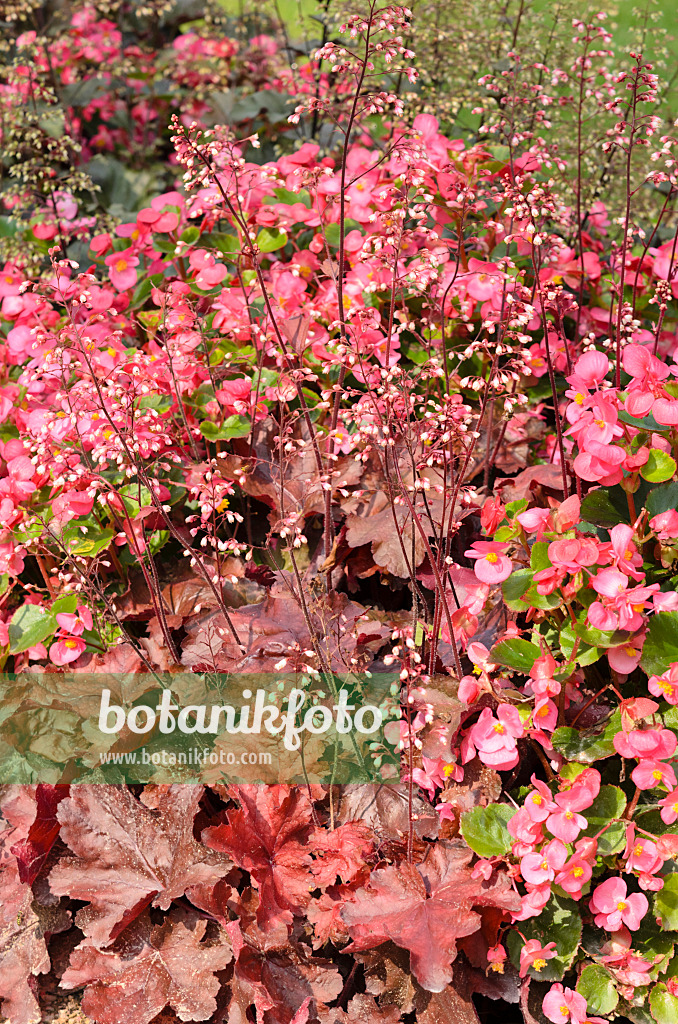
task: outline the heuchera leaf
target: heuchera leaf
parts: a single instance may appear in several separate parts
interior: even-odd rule
[[[201,846],[193,837],[193,823],[202,793],[202,786],[174,785],[161,792],[156,811],[145,807],[127,787],[88,785],[74,787],[69,798],[60,804],[57,815],[61,825],[61,836],[76,856],[58,862],[49,875],[49,884],[53,893],[88,902],[88,906],[78,911],[75,922],[95,945],[102,946],[110,942],[150,904],[165,910],[192,885],[216,881],[232,867],[227,860]]]
[[[84,942],[75,949],[61,983],[63,988],[72,989],[87,985],[82,1002],[83,1012],[101,1024],[147,1024],[169,1005],[182,1020],[200,1021],[209,1019],[217,1008],[216,997],[220,986],[214,972],[223,970],[232,959],[231,946],[223,942],[208,944],[203,941],[208,923],[194,914],[174,910],[162,925],[152,926],[148,913],[137,919],[109,949],[99,950]]]
[[[39,784],[36,788],[35,795],[36,804],[35,817],[29,828],[26,836],[11,847],[11,853],[17,858],[19,875],[22,882],[32,884],[45,861],[59,833],[60,825],[56,813],[60,802],[68,796],[69,787],[64,785]]]
[[[471,877],[471,851],[463,845],[439,842],[429,853],[423,863],[414,866],[406,862],[373,871],[367,887],[357,890],[354,903],[348,903],[341,914],[354,941],[348,949],[359,950],[370,949],[389,940],[410,952],[410,969],[424,989],[434,992],[441,992],[452,979],[451,963],[457,954],[456,939],[475,933],[481,927],[483,907],[515,912],[519,908],[520,898],[512,888],[507,875],[498,873],[488,882]]]
[[[33,898],[31,887],[20,880],[18,862],[10,851],[11,846],[25,840],[35,809],[35,803],[32,787],[9,787],[1,805],[4,831],[0,832],[0,1010],[14,1024],[37,1024],[43,1019],[37,1000],[37,975],[50,971],[50,961],[40,921],[32,906]]]
[[[312,829],[312,818],[309,798],[305,790],[282,785],[274,786],[244,785],[232,788],[232,794],[241,804],[241,809],[228,812],[228,822],[205,829],[201,837],[208,847],[227,854],[237,865],[250,873],[260,892],[260,901],[257,917],[262,929],[280,921],[291,923],[293,913],[299,911],[310,899],[309,887],[312,877],[309,870],[310,858],[306,845]]]

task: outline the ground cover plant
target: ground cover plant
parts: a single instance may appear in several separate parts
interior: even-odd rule
[[[461,77],[445,4],[302,7],[294,31],[280,13],[149,3],[40,4],[4,4],[0,309],[0,637],[3,697],[0,718],[0,1013],[13,1024],[50,1021],[71,992],[93,1022],[209,1021],[239,1024],[396,1024],[494,1021],[673,1024],[678,1020],[678,777],[678,269],[676,129],[670,62],[648,58],[651,19],[640,17],[637,46],[615,47],[607,8],[466,5],[456,44],[470,64]],[[146,741],[129,727],[109,739],[105,762],[97,720],[102,678],[127,711],[165,686],[198,702],[204,679],[269,673],[330,687],[337,676],[388,677],[391,721],[369,755],[381,783],[342,777],[336,752],[329,783],[254,785],[218,767],[200,784],[123,772],[120,764]]]

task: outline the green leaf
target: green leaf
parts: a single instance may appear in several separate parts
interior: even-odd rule
[[[521,638],[501,641],[493,647],[490,653],[491,661],[528,674],[535,661],[540,655],[540,649],[535,645]]]
[[[600,964],[591,964],[582,971],[576,986],[576,991],[586,999],[588,1012],[593,1015],[603,1014],[607,1015],[614,1011],[618,1002],[618,996],[612,975]]]
[[[621,730],[621,711],[616,711],[610,718],[602,731],[596,734],[567,727],[562,727],[555,730],[552,738],[553,746],[568,760],[573,760],[585,763],[591,763],[615,754],[615,749],[613,743],[614,735]]]
[[[328,245],[335,247],[339,247],[340,237],[340,226],[337,222],[326,225],[325,231],[325,235]],[[354,220],[348,219],[345,222],[345,236],[352,230],[361,230],[360,224]]]
[[[115,530],[108,528],[102,530],[97,524],[96,528],[86,528],[84,533],[76,520],[65,527],[62,534],[62,540],[70,554],[86,557],[93,557],[108,547],[116,534]]]
[[[549,543],[545,542],[536,542],[532,545],[531,552],[531,567],[534,572],[538,571],[551,567],[552,564],[549,558],[548,553]]]
[[[659,433],[666,432],[671,429],[669,426],[658,424],[654,417],[650,414],[644,417],[634,417],[624,410],[621,410],[618,414],[619,420],[634,427],[639,430],[644,430],[648,432]]]
[[[580,944],[582,931],[582,924],[578,906],[573,899],[553,894],[539,916],[520,923],[520,928],[525,940],[538,939],[542,946],[555,940],[557,956],[549,961],[539,972],[530,970],[531,976],[542,981],[559,981],[572,963]],[[515,930],[508,934],[508,946],[511,959],[516,967],[519,967],[521,949],[525,943]]]
[[[461,833],[467,843],[475,853],[484,858],[503,855],[510,851],[513,840],[506,826],[517,810],[505,804],[491,804],[484,808],[477,807],[461,815]]]
[[[678,998],[672,995],[665,984],[661,983],[655,985],[650,994],[649,1001],[650,1009],[653,1019],[659,1024],[678,1024]]]
[[[269,253],[281,248],[287,243],[287,233],[283,230],[264,227],[259,233],[256,240],[256,245],[262,253]]]
[[[183,231],[179,239],[190,246],[195,244],[198,240],[200,236],[200,231],[198,227],[194,225],[191,225]]]
[[[643,670],[649,675],[660,675],[668,669],[669,665],[678,661],[678,611],[668,611],[657,613],[650,618],[648,630],[643,648],[640,664]]]
[[[645,506],[650,517],[651,518],[663,512],[673,509],[678,509],[678,482],[672,481],[656,488],[652,489],[648,495]]]
[[[502,583],[502,592],[505,600],[510,601],[516,601],[522,598],[532,581],[533,575],[532,571],[528,569],[522,569],[516,571]]]
[[[560,647],[562,652],[568,660],[572,659],[574,663],[585,666],[595,663],[601,656],[600,652],[596,646],[591,646],[580,639],[573,628],[569,623],[561,629],[559,635]],[[573,654],[577,640],[579,640],[576,654],[573,659]]]
[[[669,455],[665,452],[659,449],[651,449],[649,453],[648,461],[640,470],[641,475],[645,480],[655,483],[660,483],[671,479],[675,473],[677,468],[676,461]]]
[[[588,493],[581,502],[581,516],[587,521],[597,526],[608,528],[617,525],[620,521],[620,512],[611,499],[609,492],[600,488]],[[628,511],[623,518],[628,519]]]
[[[251,422],[248,417],[240,415],[234,415],[227,418],[220,427],[210,421],[204,421],[200,423],[200,429],[203,436],[212,441],[223,440],[245,437],[249,435],[251,428]]]
[[[15,654],[21,653],[42,642],[56,632],[57,626],[55,616],[43,608],[35,605],[24,605],[15,612],[9,624],[9,647],[10,653]]]
[[[678,930],[678,874],[673,873],[665,876],[663,888],[656,895],[654,901],[654,912],[656,917],[661,919],[661,931],[673,931]]]
[[[608,825],[614,819],[621,818],[627,806],[626,796],[620,788],[612,785],[603,785],[592,806],[586,810],[585,815],[589,824],[582,834],[585,837],[597,835],[606,825],[610,826],[598,837],[598,853],[602,856],[609,856],[618,852],[624,848],[626,840],[625,823],[618,821]]]

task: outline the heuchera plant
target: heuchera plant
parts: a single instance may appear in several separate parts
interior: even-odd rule
[[[189,24],[167,50],[125,48],[126,23],[103,20],[86,4],[58,34],[22,25],[5,91],[13,178],[3,197],[8,256],[0,276],[2,355],[0,393],[0,642],[7,683],[0,737],[2,833],[0,997],[10,1024],[37,1024],[54,992],[83,991],[82,1010],[94,1021],[210,1020],[272,1024],[476,1020],[478,999],[516,1003],[526,1022],[678,1021],[678,780],[673,766],[678,737],[678,282],[674,140],[652,66],[640,53],[616,56],[601,15],[575,23],[570,63],[524,68],[514,51],[505,70],[486,76],[487,120],[473,139],[423,113],[408,121],[406,87],[416,88],[416,22],[407,8],[370,4],[289,67],[274,35],[237,41]],[[402,714],[389,728],[402,757],[402,775],[381,786],[230,786],[218,772],[210,785],[125,785],[94,757],[92,680],[105,673],[135,679],[119,700],[128,705],[156,688],[157,674],[284,672],[303,674],[397,671]],[[81,215],[94,194],[95,151],[131,165],[151,140],[164,177],[147,180],[129,209]],[[583,182],[584,127],[594,118],[606,174],[593,200]],[[565,111],[576,137],[574,166],[563,160],[549,109]],[[36,116],[34,149],[16,144],[17,123]],[[91,769],[91,782],[70,786],[74,762]],[[45,119],[58,107],[65,131],[54,138]],[[113,750],[133,752],[142,740],[128,731]],[[284,118],[265,94],[285,92]],[[223,87],[241,87],[237,110]]]

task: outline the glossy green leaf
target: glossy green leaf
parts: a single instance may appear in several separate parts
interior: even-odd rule
[[[287,233],[282,230],[263,227],[257,236],[256,243],[261,253],[270,253],[283,247],[287,242]]]
[[[617,1006],[618,998],[614,981],[609,971],[599,964],[591,964],[582,971],[576,986],[576,991],[586,999],[588,1011],[591,1015],[611,1014]]]
[[[460,827],[461,833],[469,846],[481,857],[486,858],[505,855],[510,850],[513,840],[507,828],[507,824],[516,812],[516,809],[505,804],[491,804],[486,807],[477,807],[462,814]]]
[[[648,461],[640,470],[641,475],[645,480],[655,483],[660,483],[671,479],[677,470],[676,461],[667,453],[659,449],[651,449],[649,453]]]
[[[55,616],[45,609],[35,605],[23,605],[12,616],[9,626],[9,649],[11,654],[18,654],[44,641],[55,633],[58,627],[56,621]]]
[[[673,663],[678,661],[678,611],[657,612],[650,618],[648,630],[643,648],[640,664],[642,668],[648,675],[661,674]]]
[[[626,822],[615,820],[622,817],[627,805],[627,800],[623,791],[618,787],[611,785],[603,785],[592,806],[583,812],[589,823],[582,835],[587,836],[598,835],[598,853],[602,856],[609,856],[619,852],[624,848],[626,840]]]
[[[663,888],[656,895],[654,901],[654,912],[661,922],[661,930],[666,931],[673,931],[678,930],[678,873],[666,875]]]
[[[556,943],[557,956],[549,961],[539,972],[531,970],[530,975],[536,979],[552,982],[561,980],[565,972],[571,965],[581,942],[582,926],[579,906],[573,899],[553,894],[539,916],[520,922],[520,929],[526,941],[537,939],[543,946],[552,941]],[[513,929],[508,935],[508,948],[512,962],[518,968],[520,961],[520,952],[525,942]]]
[[[596,731],[588,731],[576,729],[569,727],[561,727],[555,730],[552,738],[553,746],[568,760],[574,760],[589,764],[615,754],[615,749],[613,743],[614,735],[621,730],[621,713],[617,710],[608,720],[604,727]]]
[[[651,1014],[656,1024],[678,1024],[678,999],[670,993],[667,987],[664,983],[659,983],[652,988],[649,1000]]]
[[[663,512],[673,509],[678,509],[678,482],[672,481],[651,490],[647,497],[645,506],[650,517],[653,517]]]
[[[528,674],[535,661],[540,655],[540,649],[535,645],[521,638],[516,638],[508,640],[501,641],[492,648],[490,655],[491,661]]]

